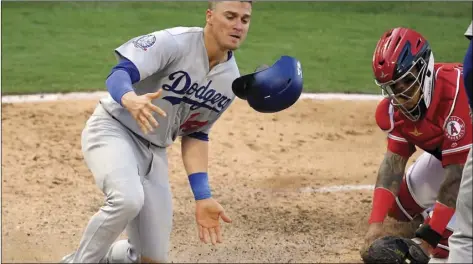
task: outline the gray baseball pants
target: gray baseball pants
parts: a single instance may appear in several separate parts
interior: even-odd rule
[[[124,252],[118,252],[118,255],[126,255],[129,261],[138,261],[141,256],[160,262],[167,262],[170,235],[172,228],[172,195],[170,189],[168,175],[168,166],[166,149],[155,146],[135,135],[106,112],[99,104],[87,122],[82,134],[82,149],[86,163],[93,175],[97,186],[102,190],[105,196],[105,202],[98,212],[92,216],[84,232],[77,250],[73,256],[72,263],[93,263],[104,262],[106,256],[110,259],[109,252],[119,249],[110,250],[112,245],[122,232],[126,229],[130,244],[126,241],[117,241]],[[123,247],[124,242],[128,245]]]
[[[473,218],[472,203],[472,191],[473,187],[472,176],[472,159],[473,151],[471,147],[464,169],[456,205],[456,221],[453,234],[449,238],[449,245],[450,251],[448,261],[448,263],[473,263],[473,236],[472,231],[473,225],[472,216]]]

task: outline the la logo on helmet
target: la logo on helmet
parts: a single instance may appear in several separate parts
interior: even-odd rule
[[[302,77],[302,71],[300,62],[297,62],[297,74]]]

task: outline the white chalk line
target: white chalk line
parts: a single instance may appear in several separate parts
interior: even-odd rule
[[[360,191],[373,190],[375,185],[352,185],[348,184],[346,185],[339,185],[327,186],[327,185],[320,187],[312,187],[308,186],[295,189],[283,189],[285,188],[278,189],[274,189],[262,188],[256,190],[265,192],[278,193],[337,193],[355,191]]]
[[[316,188],[309,187],[299,188],[298,191],[302,193],[332,193],[348,191],[363,190],[372,190],[374,189],[374,185],[336,185],[334,186],[328,186]]]
[[[2,96],[2,103],[14,103],[37,102],[59,101],[64,100],[87,100],[98,99],[107,96],[109,92],[99,91],[94,92],[89,92],[59,93],[37,94],[20,95]],[[354,94],[321,93],[303,93],[300,99],[325,100],[338,100],[361,101],[378,101],[382,99],[382,95]],[[372,190],[375,185],[336,185],[334,186],[328,186],[316,188],[310,187],[299,188],[294,192],[307,193],[331,193],[360,190]],[[294,191],[288,191],[293,193]]]
[[[89,100],[96,99],[104,97],[109,93],[106,92],[98,91],[96,92],[84,92],[62,93],[55,93],[37,94],[15,95],[2,96],[2,103],[17,103],[38,102],[61,101],[66,100]]]
[[[36,94],[18,95],[14,95],[2,96],[2,103],[16,103],[39,102],[44,102],[66,100],[89,100],[98,99],[107,96],[109,92],[100,91],[95,92],[90,92],[58,93]],[[348,94],[326,93],[303,93],[300,98],[302,99],[323,100],[338,100],[361,101],[378,101],[382,99],[382,95],[356,94]]]

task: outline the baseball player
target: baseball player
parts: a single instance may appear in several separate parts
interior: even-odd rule
[[[87,122],[82,134],[82,149],[85,161],[93,175],[97,185],[106,197],[106,202],[90,220],[84,232],[76,251],[63,258],[62,262],[75,263],[124,262],[142,262],[151,263],[166,262],[172,225],[172,198],[168,178],[168,168],[166,148],[178,137],[182,138],[182,158],[195,199],[195,215],[200,241],[214,244],[223,242],[220,218],[227,223],[231,223],[222,206],[212,197],[208,179],[208,142],[211,129],[235,98],[231,83],[240,75],[233,52],[245,41],[250,24],[252,5],[250,1],[209,2],[209,8],[206,12],[206,24],[204,28],[194,27],[177,27],[161,30],[133,38],[114,50],[119,61],[105,82],[110,95],[102,99]],[[126,228],[129,239],[115,241]]]
[[[388,215],[399,221],[410,221],[420,214],[424,219],[424,223],[416,230],[413,240],[431,259],[448,258],[448,238],[451,234],[455,218],[455,205],[464,166],[472,141],[472,125],[468,109],[468,101],[463,85],[462,63],[435,63],[433,53],[427,40],[420,34],[412,29],[399,27],[386,31],[378,42],[373,55],[372,67],[376,83],[386,96],[378,105],[376,111],[376,121],[379,127],[387,133],[387,151],[380,166],[374,192],[368,229],[361,250],[361,256],[365,259],[369,245],[376,239],[383,235],[383,222]],[[425,152],[405,172],[406,164],[418,147]]]
[[[448,259],[449,263],[473,263],[473,222],[472,201],[473,203],[472,190],[473,186],[472,179],[472,173],[473,151],[471,146],[466,163],[464,168],[461,182],[456,204],[456,216],[454,232],[450,237],[448,241],[450,251]],[[466,54],[464,58],[464,80],[466,92],[468,96],[470,111],[473,111],[473,69],[472,65],[473,57],[473,34],[472,30],[473,24],[473,20],[464,35],[470,40],[470,43]]]

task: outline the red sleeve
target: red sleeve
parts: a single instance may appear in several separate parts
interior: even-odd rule
[[[388,99],[383,99],[378,105],[376,112],[376,122],[379,127],[383,131],[387,133],[387,149],[391,152],[399,155],[405,157],[409,158],[416,150],[415,145],[409,142],[404,138],[400,132],[400,127],[404,121],[400,120],[396,120],[395,117],[394,107],[390,103]]]
[[[463,84],[463,76],[458,68],[451,72],[453,75],[450,82],[445,81],[442,85],[448,85],[453,86],[447,90],[452,92],[454,100],[452,101],[454,102],[450,109],[445,109],[444,126],[444,138],[442,148],[442,164],[444,167],[451,164],[465,164],[467,156],[472,143],[472,125],[469,111],[468,99]]]
[[[390,152],[394,153],[407,158],[411,157],[414,153],[415,153],[416,149],[414,144],[410,143],[404,138],[400,135],[397,130],[394,130],[390,133],[388,133],[388,145],[387,147]]]

